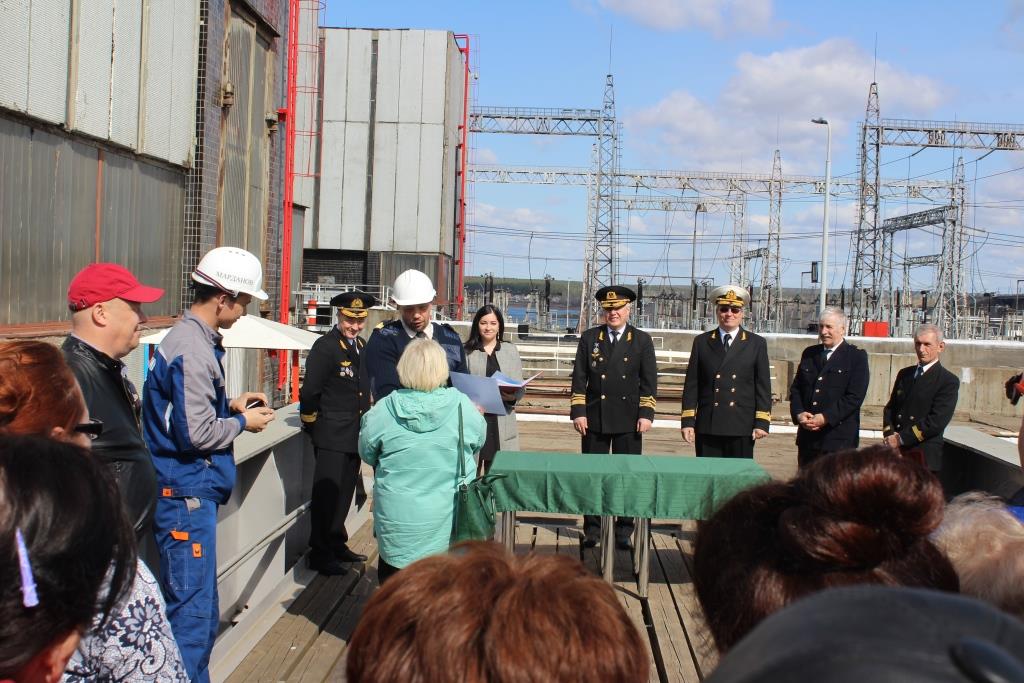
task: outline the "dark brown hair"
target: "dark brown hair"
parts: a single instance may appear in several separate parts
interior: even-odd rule
[[[107,620],[130,589],[135,576],[136,560],[133,528],[124,514],[114,479],[107,468],[85,450],[72,444],[41,437],[0,437],[0,679],[16,678],[20,670],[35,656],[71,631],[86,631],[97,613]],[[26,552],[23,559],[32,572],[31,579],[21,577],[17,536],[21,532]],[[38,604],[33,605],[24,592],[34,582]]]
[[[84,411],[84,400],[75,378],[58,348],[48,343],[36,341],[0,341],[0,434],[49,436],[55,426],[70,432],[77,425]]]
[[[639,683],[647,680],[649,664],[641,638],[609,584],[588,572],[579,561],[563,556],[511,556],[498,544],[475,542],[458,545],[451,555],[429,557],[399,571],[371,598],[352,637],[348,651],[346,678],[353,683],[506,683],[525,681],[549,681],[555,683]]]
[[[822,457],[787,483],[767,483],[737,494],[700,527],[695,545],[694,578],[696,591],[718,649],[725,652],[764,618],[798,598],[828,587],[858,584],[921,587],[957,592],[960,586],[952,565],[927,537],[941,523],[944,501],[941,485],[929,471],[886,446],[875,446],[856,451],[847,451]]]

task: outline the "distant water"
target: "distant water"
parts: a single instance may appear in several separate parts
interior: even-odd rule
[[[526,307],[522,305],[511,305],[504,313],[507,326],[516,323],[528,322],[532,326],[537,326],[536,311],[531,311],[529,318],[526,317]],[[566,323],[566,310],[559,308],[552,308],[551,312],[556,321],[554,329],[557,331],[563,331],[567,327],[575,328],[578,322],[579,317],[579,313],[578,309],[568,309],[568,323]]]

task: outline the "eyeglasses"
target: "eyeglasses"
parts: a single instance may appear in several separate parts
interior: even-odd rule
[[[723,305],[717,307],[719,313],[725,313],[730,312],[734,314],[738,314],[742,312],[743,308],[739,307]]]
[[[84,434],[92,441],[100,437],[103,432],[104,424],[99,418],[90,418],[89,422],[77,424],[73,429],[74,432]]]

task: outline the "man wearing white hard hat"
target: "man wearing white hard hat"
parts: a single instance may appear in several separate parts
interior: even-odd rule
[[[436,292],[428,276],[420,271],[411,269],[403,272],[396,279],[392,288],[392,298],[400,314],[399,319],[378,325],[367,342],[365,358],[374,400],[380,400],[393,391],[401,387],[397,372],[397,363],[408,343],[415,338],[428,338],[438,343],[445,351],[450,372],[469,373],[462,341],[458,334],[450,325],[430,321]]]
[[[682,400],[681,427],[683,439],[688,443],[695,443],[697,457],[736,457],[753,458],[754,442],[768,435],[771,413],[771,390],[766,339],[742,327],[744,312],[750,300],[747,290],[737,285],[725,285],[712,291],[708,297],[715,303],[718,325],[715,329],[697,336],[693,342],[686,373]]]
[[[144,386],[143,431],[157,472],[158,494],[153,527],[160,556],[161,586],[166,600],[168,617],[189,676],[194,681],[209,681],[209,658],[219,626],[216,554],[215,550],[217,509],[230,498],[235,480],[233,441],[243,431],[260,432],[275,417],[263,393],[247,392],[230,401],[226,395],[222,359],[225,353],[219,329],[228,329],[242,316],[253,297],[265,301],[269,296],[262,290],[262,264],[253,254],[241,249],[220,246],[204,255],[193,274],[194,302],[160,344]]]

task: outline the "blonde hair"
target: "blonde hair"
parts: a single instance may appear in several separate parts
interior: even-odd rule
[[[1018,617],[1024,617],[1024,525],[1011,514],[1002,500],[979,491],[959,495],[946,506],[943,522],[933,534],[933,540],[947,555],[959,575],[962,593],[984,600]]]
[[[449,371],[446,354],[443,348],[432,339],[413,339],[405,349],[400,358],[397,365],[397,371],[400,383],[403,387],[420,391],[428,392],[446,383],[449,377]]]

